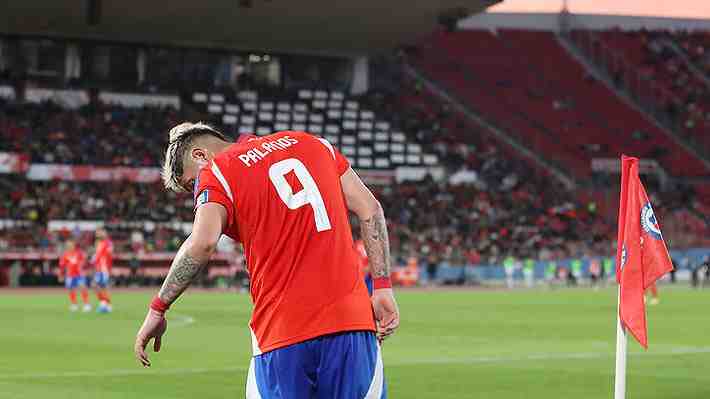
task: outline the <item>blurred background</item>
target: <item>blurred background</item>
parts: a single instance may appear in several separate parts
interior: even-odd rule
[[[601,269],[606,280],[613,275],[620,153],[641,157],[641,171],[676,266],[673,282],[701,280],[710,252],[710,14],[706,2],[675,1],[673,9],[649,2],[570,2],[459,0],[330,2],[325,1],[225,0],[156,2],[89,0],[74,2],[25,0],[0,3],[0,286],[58,286],[57,262],[69,238],[91,255],[97,227],[106,227],[115,245],[113,280],[116,286],[158,285],[166,274],[173,255],[191,227],[193,198],[168,193],[161,187],[159,171],[170,127],[185,120],[210,122],[232,137],[244,132],[263,135],[282,130],[303,130],[325,137],[342,151],[383,203],[388,221],[398,285],[587,284]],[[248,286],[240,245],[226,241],[199,283],[206,287]]]

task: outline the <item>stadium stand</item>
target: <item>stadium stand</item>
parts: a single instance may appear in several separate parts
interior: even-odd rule
[[[31,161],[36,163],[139,166],[157,166],[163,157],[162,150],[167,144],[166,131],[180,120],[177,110],[167,107],[128,108],[118,105],[104,105],[100,103],[78,109],[67,109],[49,101],[37,104],[29,103],[16,103],[0,100],[0,151],[16,151],[29,153]]]
[[[575,173],[580,178],[589,177],[592,158],[614,156],[622,151],[647,158],[658,159],[675,175],[703,175],[708,171],[700,161],[675,143],[641,114],[616,97],[612,91],[593,79],[559,44],[551,32],[502,30],[495,34],[489,31],[466,30],[458,32],[435,34],[426,41],[412,61],[427,75],[441,83],[477,111],[547,157]]]
[[[211,115],[210,120],[214,123],[224,126],[226,130],[263,135],[278,131],[288,130],[307,131],[322,136],[334,145],[338,146],[354,167],[363,168],[388,169],[398,166],[430,166],[439,164],[436,155],[424,153],[420,144],[409,140],[406,134],[393,128],[389,121],[383,119],[372,110],[363,107],[358,100],[345,95],[340,91],[301,89],[293,96],[284,95],[268,97],[256,91],[241,91],[231,98],[222,94],[197,92],[192,94],[192,102],[198,109]]]
[[[609,254],[614,237],[617,192],[609,189],[610,177],[592,171],[593,158],[616,158],[621,151],[656,160],[675,177],[695,177],[709,174],[703,163],[676,143],[638,111],[619,99],[612,90],[591,78],[550,32],[502,29],[497,32],[478,30],[432,34],[405,60],[468,105],[475,112],[584,183],[578,192],[551,182],[547,172],[437,97],[416,79],[403,75],[401,60],[391,61],[388,84],[355,97],[326,85],[291,89],[266,88],[251,84],[248,90],[206,87],[151,104],[144,93],[109,94],[100,90],[86,97],[66,89],[66,102],[36,88],[34,97],[14,96],[13,89],[0,90],[0,152],[23,154],[34,168],[44,165],[69,167],[71,174],[33,176],[25,170],[0,175],[0,251],[0,263],[22,265],[28,282],[40,282],[67,237],[76,237],[84,248],[92,245],[93,231],[100,223],[108,227],[118,251],[117,274],[135,278],[135,263],[145,272],[141,283],[156,283],[165,272],[173,252],[183,240],[192,217],[192,197],[164,192],[157,176],[169,128],[184,119],[209,121],[234,137],[240,133],[266,134],[280,130],[304,130],[323,136],[339,148],[359,171],[390,171],[396,167],[437,167],[442,172],[435,177],[428,168],[417,180],[392,180],[373,187],[387,214],[393,254],[399,266],[414,260],[430,279],[461,282],[481,275],[475,268],[500,264],[505,256],[528,257],[541,261]],[[668,241],[676,249],[710,246],[707,231],[710,209],[708,185],[701,180],[694,185],[649,186]],[[215,278],[239,271],[229,255],[222,255],[208,275]],[[696,63],[703,65],[694,36],[672,36]],[[77,165],[105,171],[89,179],[85,169],[74,172]],[[125,168],[123,177],[107,178],[119,167]],[[629,34],[632,45],[647,33]],[[669,79],[673,76],[658,74],[655,79]],[[239,248],[228,248],[228,253],[239,253]],[[615,31],[603,33],[616,39]]]
[[[597,31],[579,28],[571,30],[569,37],[590,62],[610,75],[615,87],[625,90],[632,95],[638,105],[644,108],[659,121],[705,156],[710,155],[710,145],[707,134],[710,81],[702,66],[693,65],[692,57],[687,53],[691,45],[685,37],[690,35],[677,31],[622,31],[618,29],[601,31]],[[696,54],[703,51],[702,45],[698,44],[695,48]]]
[[[659,93],[659,99],[667,105],[669,114],[682,125],[684,134],[695,136],[707,143],[707,130],[710,126],[707,116],[710,111],[710,90],[708,84],[688,68],[683,58],[673,50],[674,37],[670,33],[655,31],[626,33],[619,31],[600,32],[600,37],[606,45],[622,54],[625,60],[633,65],[638,71],[641,77],[651,81],[658,85]]]

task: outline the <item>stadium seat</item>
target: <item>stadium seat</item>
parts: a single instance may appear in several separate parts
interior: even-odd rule
[[[225,109],[225,113],[234,115],[239,114],[240,110],[240,109],[239,105],[235,104],[225,104],[224,111]]]
[[[238,121],[237,117],[233,115],[225,114],[222,119],[224,124],[230,125],[234,125],[238,123]]]
[[[375,133],[375,140],[379,142],[384,142],[389,141],[390,137],[390,134],[388,133],[382,132],[379,132]]]
[[[361,141],[372,141],[374,138],[374,136],[372,132],[370,131],[360,131],[358,134],[358,139]]]
[[[218,104],[224,103],[225,99],[224,95],[220,94],[210,94],[209,98],[210,102],[215,103],[220,103]]]
[[[372,130],[373,128],[373,123],[370,121],[363,121],[361,120],[358,124],[358,128],[361,129],[368,130]]]
[[[369,168],[373,167],[373,161],[371,158],[363,157],[358,157],[358,161],[357,166],[360,167]]]

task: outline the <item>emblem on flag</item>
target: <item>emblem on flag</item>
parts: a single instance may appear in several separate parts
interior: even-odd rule
[[[662,234],[650,202],[647,202],[643,207],[641,211],[641,225],[644,231],[650,235],[654,238],[658,240],[662,240]]]

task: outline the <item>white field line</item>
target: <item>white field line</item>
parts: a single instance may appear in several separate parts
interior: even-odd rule
[[[0,380],[31,379],[58,378],[85,377],[107,377],[143,375],[172,375],[199,374],[217,372],[246,372],[248,367],[190,368],[168,369],[143,369],[137,366],[133,369],[116,369],[100,371],[83,371],[49,372],[14,374],[0,374]],[[461,358],[416,359],[390,362],[385,361],[385,366],[396,366],[438,364],[474,364],[497,363],[511,363],[528,361],[551,360],[577,360],[613,358],[615,353],[595,352],[582,352],[580,353],[549,353],[533,354],[522,356],[492,356]],[[654,356],[675,356],[710,353],[710,347],[682,347],[669,350],[645,353],[641,352],[629,353],[629,356],[639,357]]]
[[[192,317],[188,315],[183,315],[175,313],[172,313],[168,319],[168,327],[183,327],[195,323],[196,320]]]
[[[528,361],[547,360],[576,360],[599,359],[612,358],[616,355],[612,352],[603,352],[560,353],[549,353],[533,354],[518,356],[488,356],[465,358],[435,358],[413,359],[389,362],[385,362],[386,365],[394,366],[401,365],[434,364],[448,364],[446,363],[461,364],[496,363],[508,363]],[[653,356],[669,356],[710,353],[710,347],[680,347],[669,350],[650,352],[637,352],[629,353],[628,356],[640,357]]]

